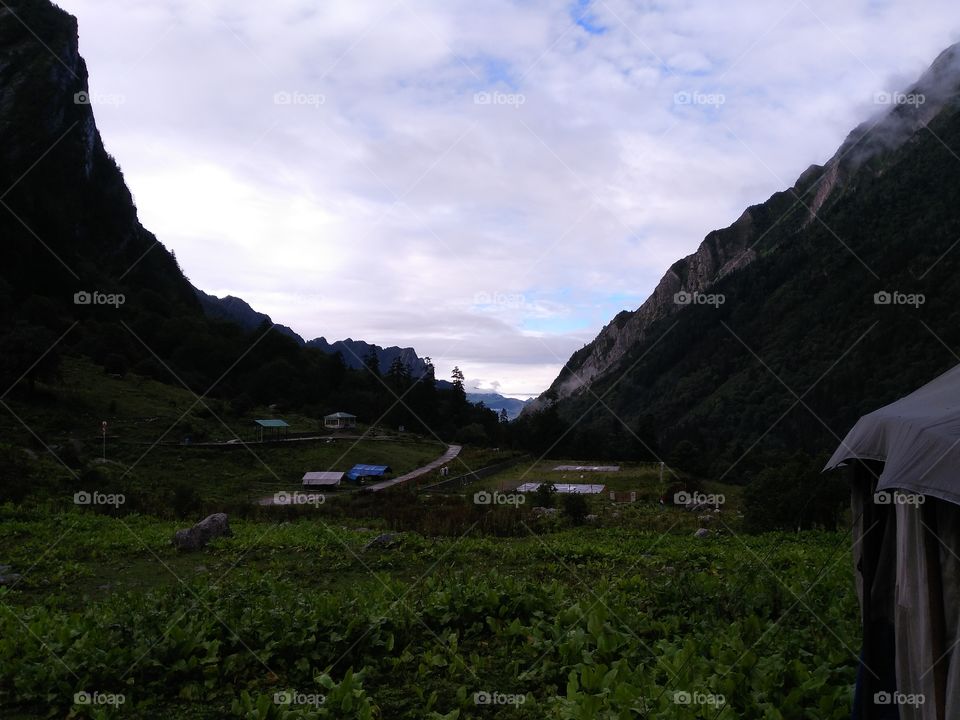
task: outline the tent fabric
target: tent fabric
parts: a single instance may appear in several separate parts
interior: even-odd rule
[[[834,469],[853,459],[879,460],[885,463],[876,491],[898,489],[930,496],[960,505],[960,375],[960,364],[914,392],[861,418],[847,435],[824,469]]]
[[[381,476],[392,471],[389,466],[357,464],[347,472],[347,477],[351,482],[363,477],[377,477]]]

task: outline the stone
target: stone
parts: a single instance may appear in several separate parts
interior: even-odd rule
[[[400,537],[397,533],[384,533],[374,538],[365,545],[363,549],[366,550],[375,547],[390,547],[394,545],[399,541]]]
[[[232,532],[229,526],[228,516],[224,513],[216,513],[209,516],[189,529],[178,530],[175,534],[173,540],[174,546],[183,551],[195,551],[203,548],[214,539],[224,536],[232,536]]]
[[[708,529],[704,528],[700,528],[694,533],[694,537],[701,539],[709,537],[711,533]]]

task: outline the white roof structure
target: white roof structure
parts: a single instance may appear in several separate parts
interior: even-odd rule
[[[833,469],[852,459],[877,460],[886,462],[877,487],[878,491],[900,489],[937,498],[960,505],[960,369],[958,365],[912,393],[861,418],[850,431],[828,462],[825,469]]]
[[[562,494],[598,494],[604,491],[606,485],[596,484],[583,484],[553,483],[557,493]],[[525,493],[528,492],[534,492],[540,487],[541,483],[528,482],[521,485],[517,488],[517,492]]]
[[[303,477],[303,486],[334,486],[339,485],[344,475],[344,472],[306,472]]]
[[[620,470],[620,466],[616,465],[598,466],[587,466],[561,465],[553,468],[553,471],[586,472],[617,472]]]

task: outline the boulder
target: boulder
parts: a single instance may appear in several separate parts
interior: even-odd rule
[[[224,513],[217,513],[207,517],[189,529],[178,530],[173,539],[173,544],[181,551],[195,551],[203,548],[214,539],[224,536],[233,536],[229,525],[228,516]]]
[[[21,578],[21,574],[11,573],[10,570],[12,569],[10,565],[0,565],[0,586],[11,586],[17,584]]]
[[[711,534],[709,530],[705,528],[700,528],[694,533],[694,537],[702,539],[710,536]]]
[[[595,514],[589,514],[585,516],[585,520],[588,522],[597,522],[599,518],[599,516]]]
[[[549,508],[538,506],[532,508],[531,513],[535,516],[555,515],[559,511],[555,508]]]

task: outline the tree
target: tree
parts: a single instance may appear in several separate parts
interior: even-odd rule
[[[541,482],[538,486],[534,494],[537,506],[548,508],[553,507],[555,501],[556,489],[555,485],[551,482]]]
[[[506,408],[501,408],[498,418],[500,423],[505,425],[505,424],[509,423],[509,417]]]

